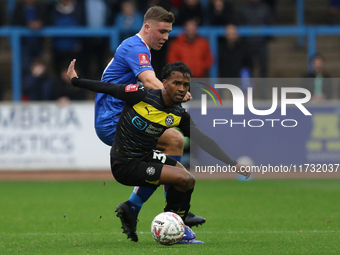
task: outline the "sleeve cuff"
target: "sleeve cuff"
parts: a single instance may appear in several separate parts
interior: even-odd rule
[[[80,78],[76,77],[73,77],[71,80],[72,85],[76,86],[77,83]]]

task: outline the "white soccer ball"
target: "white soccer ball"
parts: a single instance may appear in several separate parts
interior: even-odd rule
[[[182,239],[183,238],[185,229],[183,221],[180,216],[174,213],[170,212],[165,212],[156,216],[152,222],[151,227],[151,233],[154,239],[154,240],[163,245],[172,245],[176,243]]]

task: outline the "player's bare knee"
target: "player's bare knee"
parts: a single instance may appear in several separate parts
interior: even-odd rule
[[[169,155],[178,155],[178,156],[182,155],[184,146],[184,138],[182,134],[177,130],[172,128],[168,129],[164,132],[164,133],[158,140],[156,148],[160,150]]]
[[[193,189],[195,184],[195,179],[193,175],[189,173],[181,176],[178,181],[178,188],[183,192],[184,192],[188,190]]]
[[[168,138],[166,142],[166,147],[173,149],[178,149],[183,150],[184,146],[184,138],[182,134],[178,131],[174,129],[169,132],[168,134]]]
[[[195,185],[195,178],[190,172],[190,174],[188,182],[188,190],[193,189]]]
[[[173,136],[172,140],[170,140],[170,146],[175,148],[179,148],[179,149],[183,150],[184,146],[184,138],[178,131],[178,135]]]

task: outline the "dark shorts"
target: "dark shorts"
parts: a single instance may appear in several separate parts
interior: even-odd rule
[[[175,166],[177,163],[177,161],[169,156],[157,150],[154,150],[144,157],[140,159],[131,159],[124,161],[113,159],[111,156],[111,170],[113,175],[118,182],[124,185],[130,186],[159,187],[159,181],[163,165],[168,165]]]

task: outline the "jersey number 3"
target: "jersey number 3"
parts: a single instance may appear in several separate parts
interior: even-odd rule
[[[160,162],[164,164],[166,160],[166,155],[163,153],[159,151],[154,151],[153,155],[153,159],[159,160]]]

